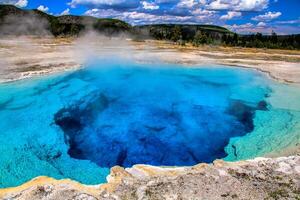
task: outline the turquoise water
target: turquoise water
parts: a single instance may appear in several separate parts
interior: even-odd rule
[[[300,143],[300,106],[298,101],[300,97],[299,88],[274,82],[260,73],[250,70],[218,66],[211,67],[188,67],[177,65],[155,64],[150,65],[133,63],[126,60],[113,62],[101,61],[91,63],[84,69],[74,72],[34,79],[20,81],[0,85],[0,187],[15,186],[41,175],[57,178],[70,178],[86,184],[104,183],[110,167],[117,165],[128,167],[137,164],[183,166],[196,164],[200,162],[211,162],[216,159],[234,160],[247,159],[278,151]]]

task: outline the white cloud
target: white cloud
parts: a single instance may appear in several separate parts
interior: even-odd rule
[[[14,5],[18,7],[26,7],[28,4],[28,0],[0,0],[0,4],[10,4]]]
[[[173,3],[179,1],[177,0],[155,0],[155,3],[162,4],[168,3],[172,3],[173,1]]]
[[[252,23],[248,23],[244,24],[238,25],[235,24],[231,27],[235,28],[250,28],[254,26]]]
[[[26,0],[19,0],[15,5],[19,7],[26,7],[28,5],[28,1]]]
[[[180,0],[178,4],[177,3],[177,7],[182,8],[192,8],[198,4],[199,2],[195,0]]]
[[[143,6],[144,9],[149,10],[155,10],[159,9],[159,6],[154,3],[151,3],[144,1],[142,2],[141,2]]]
[[[269,3],[269,0],[240,0],[239,4],[237,5],[236,10],[247,11],[259,11],[267,8]]]
[[[229,3],[223,2],[220,0],[216,0],[212,2],[208,5],[209,10],[210,9],[220,10],[224,10],[229,9],[231,4],[228,2]]]
[[[192,24],[207,23],[212,22],[215,18],[214,11],[201,10],[196,13],[193,13],[193,15],[178,16],[166,13],[164,15],[152,13],[145,12],[131,11],[118,11],[111,9],[93,9],[86,11],[85,14],[86,15],[92,16],[100,18],[116,18],[130,23],[134,25],[139,24],[147,24],[170,23],[181,23]]]
[[[41,5],[37,8],[39,11],[46,12],[50,11],[49,10],[49,8],[45,6]]]
[[[200,4],[204,5],[208,3],[207,2],[206,0],[198,0]]]
[[[266,23],[264,22],[260,22],[256,25],[259,27],[266,27]]]
[[[300,17],[299,19],[291,20],[280,21],[276,21],[275,23],[280,24],[299,24],[300,26]]]
[[[228,20],[233,18],[242,16],[242,13],[241,12],[229,11],[228,11],[226,15],[223,15],[219,18],[222,20]]]
[[[61,13],[59,14],[62,15],[70,15],[70,9],[68,8]]]
[[[100,17],[96,15],[98,15],[98,13],[99,9],[91,9],[89,10],[88,10],[83,14],[86,15],[95,17]]]
[[[255,17],[251,18],[252,20],[257,21],[269,21],[277,18],[283,14],[280,12],[268,12],[262,15],[259,15]]]
[[[269,0],[226,0],[214,0],[208,4],[207,7],[209,9],[218,10],[222,10],[241,11],[260,11],[267,8],[269,3]]]
[[[78,5],[83,5],[96,7],[103,8],[122,8],[120,9],[129,8],[136,8],[139,6],[140,2],[140,0],[73,0],[69,3],[68,3],[71,7],[75,8]]]
[[[196,16],[199,15],[212,16],[217,13],[216,12],[216,11],[209,10],[195,9],[196,10],[192,10],[191,13],[192,14]]]

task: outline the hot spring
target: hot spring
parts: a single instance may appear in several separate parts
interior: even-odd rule
[[[223,66],[185,66],[170,64],[141,64],[126,60],[110,62],[101,60],[90,64],[81,70],[45,77],[0,84],[0,187],[16,186],[37,176],[43,175],[58,178],[70,178],[86,184],[98,184],[104,182],[110,168],[116,165],[130,167],[136,164],[147,164],[159,166],[189,166],[204,162],[210,163],[216,159],[235,160],[247,159],[278,152],[298,144],[300,140],[300,93],[298,87],[276,82],[268,78],[263,74],[253,70]]]

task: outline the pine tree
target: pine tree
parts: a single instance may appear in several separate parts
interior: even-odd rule
[[[177,42],[182,39],[182,34],[181,27],[176,25],[173,29],[172,32],[171,40],[175,42]]]
[[[202,31],[197,31],[194,37],[193,43],[196,47],[197,46],[208,43],[208,38],[205,33],[200,32]]]
[[[278,42],[278,37],[276,33],[272,30],[271,38],[271,42],[274,44],[277,44]]]

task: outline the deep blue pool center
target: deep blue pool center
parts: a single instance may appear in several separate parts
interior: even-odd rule
[[[144,64],[126,60],[110,59],[96,61],[79,70],[9,83],[0,84],[0,157],[0,188],[16,186],[38,176],[49,176],[59,179],[70,178],[85,184],[94,184],[105,183],[111,167],[116,165],[127,167],[137,164],[148,164],[158,166],[190,166],[203,162],[209,163],[219,158],[231,161],[252,158],[283,149],[299,142],[300,113],[299,96],[299,89],[272,81],[263,74],[253,70],[223,66],[186,66],[171,64]]]
[[[92,161],[101,167],[112,167],[117,165],[127,167],[137,164],[148,164],[160,166],[186,166],[204,162],[212,162],[213,160],[226,157],[224,148],[228,143],[230,138],[247,134],[254,129],[253,119],[257,110],[267,111],[267,104],[265,100],[270,92],[267,87],[259,86],[257,96],[249,101],[234,96],[235,90],[248,90],[242,87],[252,81],[254,75],[248,72],[221,68],[208,69],[204,68],[180,68],[171,66],[162,68],[133,67],[129,68],[115,67],[101,69],[93,68],[76,72],[72,76],[85,81],[94,86],[95,90],[87,94],[82,98],[65,107],[61,108],[54,116],[55,124],[59,126],[64,133],[66,142],[69,146],[68,153],[73,158]]]

